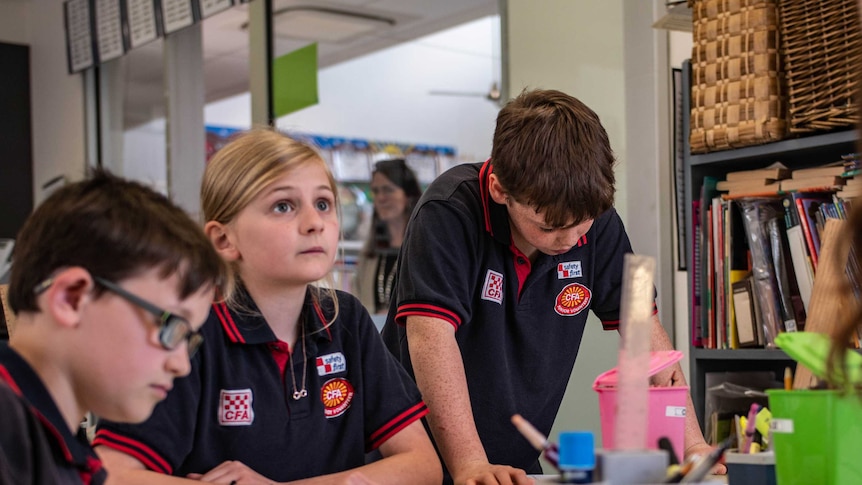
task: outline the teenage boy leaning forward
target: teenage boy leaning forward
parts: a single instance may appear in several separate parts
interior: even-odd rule
[[[534,90],[521,93],[498,113],[491,158],[484,163],[458,166],[437,178],[424,194],[410,220],[401,252],[397,286],[383,334],[386,344],[414,377],[430,410],[426,420],[442,458],[455,483],[500,484],[532,482],[525,475],[541,473],[537,453],[509,422],[512,415],[519,412],[547,436],[561,403],[591,309],[608,331],[619,328],[621,282],[624,255],[633,251],[620,218],[614,209],[614,157],[605,131],[595,113],[577,99],[556,90]],[[689,399],[686,421],[686,455],[708,452]],[[652,378],[654,386],[686,385],[680,366],[676,365]],[[654,311],[651,335],[652,350],[673,348]]]
[[[76,432],[87,411],[111,420],[138,422],[145,420],[170,390],[174,379],[189,374],[189,357],[201,342],[197,331],[207,317],[214,293],[224,274],[223,263],[197,224],[165,197],[141,185],[97,171],[90,179],[66,186],[49,197],[29,217],[18,236],[10,281],[9,302],[18,319],[8,344],[0,344],[0,484],[103,484],[106,474],[87,441],[77,439]]]

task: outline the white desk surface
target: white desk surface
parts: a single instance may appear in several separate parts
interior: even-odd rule
[[[531,475],[530,477],[535,479],[536,485],[553,484],[560,484],[558,475]],[[727,479],[726,475],[709,475],[702,482],[698,482],[698,485],[722,485],[727,484]],[[607,482],[596,482],[596,485],[600,485]]]

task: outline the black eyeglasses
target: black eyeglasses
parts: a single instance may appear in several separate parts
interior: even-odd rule
[[[183,341],[187,341],[187,351],[190,358],[194,356],[204,339],[198,331],[192,330],[191,324],[185,318],[163,309],[129,292],[118,285],[100,277],[93,276],[94,281],[106,289],[155,316],[158,320],[160,345],[167,350],[175,350]],[[54,282],[51,278],[37,285],[35,289],[37,295],[43,292]]]
[[[167,350],[174,350],[185,340],[187,344],[187,350],[190,358],[194,356],[203,341],[203,336],[197,331],[193,330],[187,319],[168,311],[164,310],[153,304],[131,293],[114,283],[99,277],[94,276],[95,281],[110,291],[145,310],[159,319],[159,339],[161,346]]]

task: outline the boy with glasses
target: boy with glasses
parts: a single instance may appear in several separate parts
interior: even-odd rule
[[[45,200],[28,219],[18,236],[10,279],[9,302],[18,322],[8,344],[0,344],[0,483],[72,483],[103,484],[106,474],[89,444],[75,437],[81,421],[89,410],[99,417],[126,422],[143,422],[172,388],[174,379],[186,375],[190,368],[189,359],[202,341],[198,330],[207,317],[216,287],[223,279],[224,265],[194,220],[163,196],[143,186],[97,170],[90,179],[64,187]]]

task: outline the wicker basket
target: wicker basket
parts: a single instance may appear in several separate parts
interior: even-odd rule
[[[693,39],[690,143],[693,154],[771,142],[782,139],[786,133],[786,107],[779,49],[778,7],[775,0],[690,0],[693,16]]]
[[[782,50],[788,96],[789,126],[790,133],[807,133],[857,125],[860,119],[855,93],[858,74],[862,66],[862,37],[860,33],[857,0],[780,0],[779,7],[781,18],[780,31],[782,38]]]

